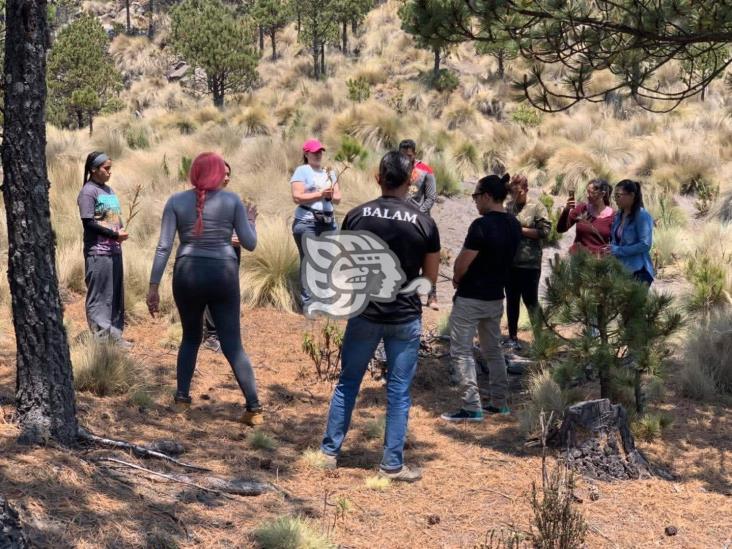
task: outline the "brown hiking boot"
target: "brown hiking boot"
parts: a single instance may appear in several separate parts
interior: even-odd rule
[[[387,471],[380,468],[378,474],[379,477],[388,479],[392,481],[405,482],[410,483],[418,481],[422,478],[422,470],[419,468],[414,468],[403,465],[401,469],[393,472]]]
[[[240,417],[238,421],[242,423],[251,426],[261,425],[264,421],[264,417],[263,410],[260,408],[255,410],[245,410],[243,414]]]
[[[178,413],[182,413],[190,409],[192,400],[190,396],[176,394],[174,398],[174,406],[173,404],[174,410]]]

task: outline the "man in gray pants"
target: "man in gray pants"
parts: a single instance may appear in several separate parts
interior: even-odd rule
[[[451,356],[462,394],[462,406],[457,412],[441,414],[442,420],[482,422],[485,413],[496,414],[510,414],[507,401],[508,386],[505,362],[500,347],[500,323],[503,312],[504,291],[510,269],[521,239],[521,226],[517,219],[505,211],[503,204],[508,192],[507,185],[509,178],[508,174],[501,178],[493,175],[482,178],[478,183],[472,197],[481,216],[472,222],[463,247],[454,264],[453,286],[457,289],[450,318]],[[473,355],[473,340],[477,329],[480,342],[480,347],[489,370],[490,402],[482,407],[477,381],[476,365]]]

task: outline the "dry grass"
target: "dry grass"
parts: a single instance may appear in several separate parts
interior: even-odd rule
[[[289,227],[281,217],[260,222],[257,227],[258,241],[255,251],[250,254],[245,253],[242,259],[243,271],[241,276],[242,302],[248,306],[254,307],[271,306],[279,310],[290,311],[295,310],[295,293],[298,287],[298,277],[299,259],[296,247]]]

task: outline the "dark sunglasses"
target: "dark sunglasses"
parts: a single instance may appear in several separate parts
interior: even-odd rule
[[[482,192],[474,193],[471,195],[473,200],[477,200],[477,198],[486,193],[485,192],[485,191]]]

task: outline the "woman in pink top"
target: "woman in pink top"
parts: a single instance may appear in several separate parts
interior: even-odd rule
[[[582,248],[596,255],[602,255],[606,253],[611,237],[611,229],[615,213],[610,206],[610,199],[612,190],[608,182],[602,179],[593,179],[587,186],[587,203],[575,204],[574,198],[571,196],[562,212],[557,225],[557,232],[562,233],[567,232],[572,226],[576,224],[576,233],[575,240],[569,251],[572,255]]]

